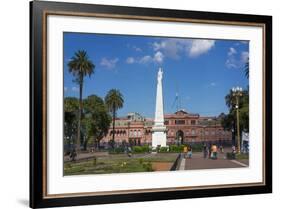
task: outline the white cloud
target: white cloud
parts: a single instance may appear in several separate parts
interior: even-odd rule
[[[185,46],[190,42],[189,40],[177,39],[166,39],[160,42],[155,42],[152,44],[154,51],[158,51],[161,50],[165,55],[166,56],[173,59],[177,59],[180,57],[180,53],[183,52]]]
[[[192,57],[197,57],[208,52],[215,44],[215,41],[213,40],[193,40],[191,46],[191,47],[188,52],[189,56]]]
[[[228,57],[226,61],[226,64],[227,68],[238,68],[240,64],[235,55],[237,54],[237,52],[235,48],[231,47],[230,47],[227,53],[227,57]]]
[[[250,42],[248,41],[240,41],[241,44],[248,44]]]
[[[237,53],[236,49],[232,47],[230,47],[228,52],[228,56],[230,56]]]
[[[235,46],[244,45],[249,43],[249,41],[239,41],[234,44]]]
[[[154,62],[159,63],[159,64],[163,62],[164,58],[164,56],[162,52],[158,51],[154,54],[153,60]]]
[[[128,57],[126,61],[126,63],[131,64],[136,63],[141,64],[145,64],[154,63],[159,64],[163,63],[164,59],[164,56],[162,52],[158,51],[152,56],[150,55],[146,55],[142,57],[136,58],[132,57]]]
[[[152,62],[153,58],[149,55],[148,55],[141,57],[138,61],[138,63],[142,64],[146,64]]]
[[[232,47],[230,47],[227,54],[226,67],[231,69],[232,68],[240,68],[244,66],[247,61],[249,56],[249,52],[246,51],[240,52],[240,58],[236,49]]]
[[[142,49],[136,46],[131,47],[137,52],[141,52],[142,50]]]
[[[79,90],[79,88],[74,86],[74,88],[73,86],[71,90],[74,92],[78,92]]]
[[[130,49],[132,49],[137,52],[142,52],[142,49],[141,48],[134,45],[128,44],[126,44],[126,47]]]
[[[249,57],[249,52],[245,51],[241,52],[241,60],[245,63],[248,61]]]
[[[152,43],[152,47],[154,51],[154,53],[153,54],[149,54],[141,57],[129,57],[126,59],[126,63],[131,64],[135,63],[144,64],[152,63],[159,64],[163,63],[165,58],[178,59],[183,56],[188,56],[192,58],[194,58],[206,53],[213,48],[215,44],[215,40],[188,39],[178,39],[174,38],[172,39],[164,39],[164,40]],[[141,49],[135,46],[126,45],[129,47],[135,49],[136,51],[140,51]]]
[[[233,58],[230,58],[226,60],[226,64],[225,62],[227,68],[238,68],[237,62],[238,61]]]
[[[64,89],[65,92],[69,89],[65,86]]]
[[[105,67],[109,69],[111,69],[115,68],[116,65],[119,60],[118,58],[111,59],[103,58],[102,59],[100,63],[100,65]]]
[[[136,59],[135,61],[135,58],[131,57],[128,57],[126,61],[126,63],[131,64],[135,63]]]
[[[152,45],[154,50],[157,51],[162,51],[165,56],[173,59],[177,59],[181,57],[182,54],[185,54],[192,58],[194,58],[206,53],[213,48],[215,44],[215,40],[211,40],[191,39],[166,39],[160,42],[154,42]]]

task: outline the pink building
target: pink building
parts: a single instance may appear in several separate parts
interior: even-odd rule
[[[185,144],[189,143],[217,141],[229,143],[231,142],[232,136],[230,131],[225,131],[221,125],[220,119],[217,117],[203,117],[198,114],[194,114],[188,113],[184,110],[180,110],[172,114],[165,114],[164,117],[165,121],[165,125],[167,129],[167,144]],[[123,142],[130,143],[136,145],[151,144],[152,140],[152,133],[151,131],[153,123],[153,119],[145,118],[137,113],[130,113],[125,117],[121,117],[116,119],[115,126],[115,143],[120,144]],[[101,140],[100,145],[107,144],[108,141],[112,139],[113,130],[111,128],[106,136]]]

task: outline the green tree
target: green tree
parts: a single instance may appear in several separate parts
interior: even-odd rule
[[[248,132],[249,130],[249,94],[248,90],[244,90],[242,93],[242,95],[239,99],[239,116],[240,130],[243,131],[243,130]],[[235,96],[233,96],[231,89],[229,93],[225,97],[226,106],[227,105],[229,109],[229,114],[223,115],[221,113],[221,121],[222,125],[226,130],[230,130],[233,128],[234,122],[236,120],[236,110],[235,105],[236,107],[236,101]]]
[[[88,75],[90,77],[94,72],[95,66],[91,60],[89,58],[86,51],[82,50],[78,50],[70,60],[68,63],[69,72],[72,73],[75,78],[74,81],[75,82],[79,85],[79,105],[78,118],[77,135],[76,148],[78,152],[80,150],[81,130],[82,109],[82,95],[83,89],[84,77]]]
[[[68,144],[69,148],[74,141],[73,139],[75,134],[75,130],[77,130],[78,113],[79,107],[79,103],[77,98],[73,97],[68,97],[64,98],[64,135],[65,143]]]
[[[110,126],[111,118],[104,103],[103,99],[95,95],[92,95],[84,99],[84,104],[85,116],[83,119],[83,124],[85,132],[85,136],[84,147],[85,151],[87,149],[87,145],[91,138],[93,139],[93,143],[97,149],[98,147],[99,149],[99,144],[101,139],[107,134]]]
[[[115,89],[111,89],[107,94],[105,98],[105,102],[107,107],[109,111],[112,115],[112,125],[113,133],[112,137],[113,143],[114,145],[115,139],[115,123],[117,110],[123,107],[123,105],[124,101],[123,96],[119,90]]]

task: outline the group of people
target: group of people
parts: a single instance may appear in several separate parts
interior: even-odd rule
[[[208,144],[204,143],[203,148],[203,156],[206,160],[207,157],[211,159],[217,159],[218,157],[218,150],[220,153],[224,153],[224,149],[222,145],[219,145],[219,148],[216,144],[212,144],[206,145]]]
[[[207,158],[211,159],[215,159],[214,160],[218,158],[218,152],[223,153],[224,153],[224,149],[222,145],[210,144],[207,145],[205,142],[203,145],[203,156],[206,160]],[[188,146],[184,146],[183,153],[184,151],[184,157],[189,159],[192,158],[192,149],[191,145],[186,145]]]
[[[184,151],[184,157],[186,158],[190,158],[188,159],[192,158],[192,149],[191,145],[187,145],[189,146],[184,146],[183,153]]]

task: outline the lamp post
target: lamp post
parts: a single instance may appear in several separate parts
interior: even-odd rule
[[[232,93],[236,100],[236,103],[235,107],[236,111],[237,125],[237,150],[239,154],[240,152],[240,133],[239,116],[239,99],[242,95],[242,88],[240,87],[235,87],[233,88],[232,89]]]

